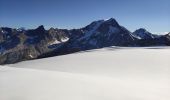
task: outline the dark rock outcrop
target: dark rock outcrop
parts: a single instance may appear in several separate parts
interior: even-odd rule
[[[63,30],[55,29],[53,30],[56,32],[50,32],[50,30],[45,30],[43,26],[39,26],[37,29],[25,30],[20,31],[20,30],[17,31],[16,29],[6,28],[1,28],[1,30],[0,37],[2,34],[2,39],[0,45],[0,64],[9,64],[14,63],[25,60],[29,60],[39,58],[37,57],[45,53],[49,52],[53,50],[53,48],[50,48],[48,47],[54,44],[59,44],[63,42],[62,40],[68,37],[68,33]]]
[[[143,28],[141,28],[132,33],[134,35],[139,39],[152,39],[158,37],[158,35],[155,35],[149,32],[145,29]]]
[[[78,29],[73,29],[69,30],[65,29],[50,28],[49,30],[45,30],[44,26],[42,26],[42,25],[35,29],[29,29],[27,30],[23,28],[18,29],[14,29],[5,27],[0,28],[0,64],[9,64],[19,62],[19,61],[35,59],[47,57],[60,55],[72,53],[74,52],[86,50],[106,47],[111,46],[158,46],[162,45],[166,46],[170,46],[170,33],[166,35],[155,35],[142,28],[133,32],[133,33],[128,30],[122,26],[113,18],[112,18],[108,20],[103,20],[95,21],[85,27]]]

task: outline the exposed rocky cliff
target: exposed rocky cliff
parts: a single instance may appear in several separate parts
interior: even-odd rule
[[[136,32],[131,32],[124,27],[120,25],[119,24],[115,19],[112,18],[108,20],[103,20],[95,21],[88,25],[82,28],[69,30],[65,29],[50,28],[49,30],[45,30],[43,26],[42,25],[35,29],[30,29],[26,30],[22,28],[18,29],[14,29],[5,27],[1,27],[0,30],[0,64],[9,64],[14,63],[25,60],[29,60],[34,59],[46,57],[53,56],[61,55],[75,52],[80,51],[99,48],[111,46],[160,46],[164,45],[170,46],[170,33],[166,35],[155,35],[142,28],[135,31]]]

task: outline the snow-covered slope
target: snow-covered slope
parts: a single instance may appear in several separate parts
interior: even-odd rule
[[[141,28],[132,33],[134,35],[139,39],[152,39],[160,36],[156,35],[155,35],[149,32],[145,29],[143,28]]]
[[[137,39],[132,33],[118,23],[114,18],[110,18],[109,20],[103,20],[95,21],[85,27],[81,29],[82,33],[82,34],[78,39],[74,37],[69,39],[71,40],[71,47],[68,48],[72,48],[78,47],[82,50],[93,49],[104,47],[113,46],[122,46],[130,42],[132,42]],[[74,34],[76,33],[72,32],[70,33]]]
[[[169,46],[170,44],[170,39],[168,34],[166,35],[155,35],[142,28],[139,29],[132,33],[127,29],[118,23],[114,18],[111,18],[107,20],[99,20],[95,21],[84,27],[77,29],[66,29],[50,28],[49,30],[45,30],[44,26],[42,25],[38,27],[35,29],[26,29],[22,28],[18,29],[5,27],[0,27],[0,65],[5,64],[11,64],[16,63],[22,61],[33,59],[42,58],[67,54],[86,50],[97,49],[105,47],[114,46],[125,46],[129,47],[136,46]]]
[[[68,55],[54,57],[36,60],[23,62],[12,65],[4,66],[0,66],[0,100],[170,100],[170,61],[169,63],[170,55],[170,47],[153,47],[137,48],[109,47],[107,48],[99,49],[76,53]]]

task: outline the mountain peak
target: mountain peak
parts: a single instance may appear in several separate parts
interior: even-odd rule
[[[78,29],[74,29],[70,30],[66,29],[61,29],[51,28],[47,30],[46,31],[43,25],[42,25],[38,27],[35,29],[27,29],[21,32],[22,29],[15,29],[4,27],[0,27],[0,56],[0,64],[4,64],[13,63],[25,60],[35,59],[38,58],[54,56],[58,55],[69,54],[75,52],[86,50],[94,49],[112,46],[156,46],[161,45],[159,46],[165,45],[169,46],[170,44],[170,33],[169,33],[165,35],[155,35],[149,32],[145,29],[141,28],[132,33],[118,23],[114,18],[111,18],[107,20],[101,20],[95,21],[85,27]]]
[[[145,29],[143,28],[139,28],[141,29],[138,29],[134,32],[132,33],[140,39],[152,39],[156,37],[157,37],[157,36],[149,32]]]
[[[45,29],[43,25],[41,25],[37,28],[35,29],[37,30],[42,31],[46,30]]]
[[[140,32],[144,32],[143,33],[148,31],[144,28],[139,28],[141,29],[137,29],[136,31]]]
[[[94,21],[85,27],[84,29],[89,30],[93,30],[98,28],[104,21],[105,20],[96,20],[98,21]]]
[[[90,24],[85,27],[85,29],[93,29],[97,27],[99,27],[99,26],[104,24],[104,26],[119,26],[118,22],[113,18],[111,18],[107,20],[100,20],[94,21]]]
[[[116,22],[114,21],[118,22],[113,18],[111,18],[104,21],[110,21],[108,22],[112,21]]]
[[[115,26],[116,24],[116,26],[119,25],[117,21],[113,18],[111,18],[105,21],[106,24],[107,22],[110,26],[111,25]]]

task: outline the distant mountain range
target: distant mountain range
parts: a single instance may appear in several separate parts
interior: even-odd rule
[[[129,46],[134,47],[139,46],[170,46],[170,33],[169,33],[165,35],[157,35],[153,34],[142,28],[139,29],[134,32],[131,32],[124,27],[120,25],[119,24],[114,18],[112,18],[108,20],[103,20],[95,21],[88,25],[82,28],[78,29],[73,29],[69,30],[65,29],[50,28],[49,30],[45,30],[43,26],[42,25],[35,29],[29,29],[27,30],[23,28],[18,29],[14,29],[5,27],[1,27],[0,30],[0,64],[8,64],[15,63],[20,61],[41,58],[54,56],[67,54],[76,52],[86,50],[101,48],[111,46]]]

